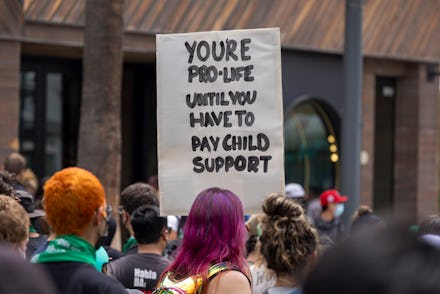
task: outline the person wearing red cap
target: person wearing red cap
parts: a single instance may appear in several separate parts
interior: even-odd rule
[[[345,196],[341,196],[339,192],[335,189],[331,189],[323,192],[320,196],[320,202],[322,207],[322,211],[319,216],[314,219],[313,221],[320,235],[326,235],[332,239],[335,242],[342,239],[345,235],[345,229],[340,217],[344,211],[344,203],[349,199]]]

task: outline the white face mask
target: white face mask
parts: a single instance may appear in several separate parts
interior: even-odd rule
[[[17,248],[17,251],[21,257],[22,256],[25,260],[26,258],[26,251],[21,249],[22,248]]]
[[[28,240],[28,238],[23,241],[19,243],[14,246],[15,249],[19,254],[21,256],[25,259],[26,259],[26,251]]]
[[[334,213],[335,215],[335,217],[339,217],[343,214],[344,210],[344,204],[342,203],[340,203],[336,205],[336,208]]]

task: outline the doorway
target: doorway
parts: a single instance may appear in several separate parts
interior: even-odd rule
[[[81,91],[81,62],[77,60],[69,60],[23,57],[21,62],[20,85],[20,114],[19,131],[20,151],[27,159],[29,168],[33,170],[39,180],[49,176],[64,167],[76,165],[77,148]]]
[[[394,179],[394,148],[395,126],[395,111],[396,89],[396,79],[388,77],[376,77],[375,102],[375,122],[374,165],[373,200],[375,210],[382,211],[390,211],[392,207],[394,197],[393,193]]]

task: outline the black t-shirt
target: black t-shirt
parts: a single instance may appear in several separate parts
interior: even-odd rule
[[[170,263],[170,261],[164,257],[160,255],[152,253],[139,253],[137,254],[131,254],[120,258],[108,264],[107,269],[108,274],[118,279],[126,288],[133,289],[137,289],[142,291],[145,293],[150,293],[154,290],[161,275],[165,269]]]
[[[37,237],[29,237],[29,240],[27,244],[26,253],[26,258],[30,260],[36,250],[40,248],[41,246],[47,242],[47,236],[45,235],[40,235]]]
[[[51,263],[43,263],[39,265],[46,269],[46,270],[52,279],[58,290],[58,293],[63,294],[127,294],[126,290],[117,280],[107,276],[104,274],[99,272],[92,266],[88,264],[79,262],[55,262]]]

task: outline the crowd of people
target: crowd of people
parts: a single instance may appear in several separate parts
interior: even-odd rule
[[[116,228],[116,210],[107,205],[104,189],[99,179],[89,171],[78,167],[64,168],[48,178],[43,187],[38,187],[36,177],[26,166],[26,159],[18,153],[12,153],[6,159],[0,173],[0,293],[149,293],[160,294],[183,293],[193,294],[230,293],[279,294],[352,293],[440,293],[440,215],[431,215],[422,220],[415,231],[398,224],[387,223],[367,206],[360,206],[348,228],[341,218],[347,198],[335,189],[306,193],[300,184],[290,182],[285,188],[285,194],[272,192],[263,199],[261,213],[246,217],[239,196],[227,189],[212,187],[198,193],[187,216],[161,216],[157,177],[148,182],[131,184],[122,191],[118,211],[122,226],[128,234],[121,250],[111,247]]]

